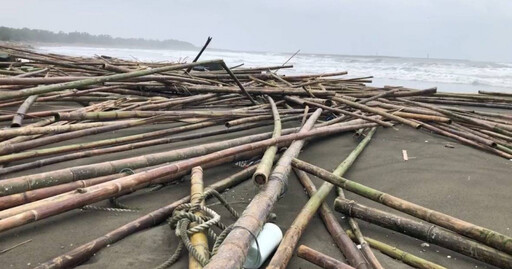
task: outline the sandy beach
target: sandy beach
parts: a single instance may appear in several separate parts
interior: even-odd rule
[[[418,204],[494,230],[512,237],[512,212],[510,204],[510,195],[512,188],[510,173],[512,162],[430,133],[399,125],[397,130],[379,127],[372,141],[346,175],[345,177]],[[124,203],[142,210],[134,213],[117,213],[87,210],[74,210],[11,230],[0,234],[0,250],[29,239],[33,241],[1,255],[2,268],[31,268],[106,233],[151,211],[171,203],[189,193],[189,177],[185,176],[184,182],[149,193],[149,189],[144,189],[120,199]],[[177,246],[177,239],[167,224],[163,224],[135,234],[102,250],[78,268],[152,268],[167,259]],[[449,268],[494,268],[483,263],[432,244],[427,247],[418,240],[359,220],[363,234]],[[272,125],[237,133],[157,146],[69,161],[12,174],[7,177],[17,176],[150,153],[158,152],[271,130]],[[298,157],[328,170],[334,169],[358,143],[351,132],[312,141]],[[276,224],[285,232],[308,197],[293,173],[289,177],[289,189],[272,210],[277,215]],[[298,244],[305,244],[342,261],[343,257],[332,240],[320,218],[315,216]],[[222,194],[240,213],[259,189],[250,180]],[[66,141],[62,144],[83,142],[137,133],[142,128],[157,130],[167,125],[151,125],[144,127],[138,127]],[[227,164],[204,171],[207,185],[242,169],[234,164]],[[377,257],[385,268],[411,268],[404,264],[375,251]],[[349,199],[390,212],[401,214],[386,207],[348,192]],[[223,221],[230,224],[234,221],[216,201],[210,200],[209,204],[223,216]],[[311,264],[294,256],[288,268],[316,268]],[[189,260],[182,256],[175,268],[184,268]],[[33,111],[48,109],[47,104],[34,106]],[[402,157],[402,150],[407,150],[410,160],[404,161]],[[346,219],[336,212],[343,226],[347,228]],[[334,191],[326,201],[331,207],[334,199]],[[323,182],[316,178],[312,178],[318,187]],[[108,206],[108,202],[99,202],[98,206]],[[295,122],[286,126],[296,126]],[[448,143],[455,147],[446,147]]]

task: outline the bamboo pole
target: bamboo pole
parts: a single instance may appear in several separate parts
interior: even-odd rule
[[[317,265],[322,268],[329,269],[353,269],[354,267],[348,265],[333,258],[315,250],[308,247],[304,245],[298,247],[297,256]]]
[[[396,231],[452,250],[470,257],[501,268],[512,268],[512,256],[471,240],[452,232],[434,225],[406,218],[359,204],[353,201],[341,198],[337,198],[334,206],[335,210],[351,216],[365,220],[388,229],[391,229]]]
[[[199,205],[204,206],[205,204],[203,197],[204,188],[203,183],[203,169],[199,166],[195,166],[197,167],[192,168],[191,175],[191,187],[190,202],[195,205]],[[196,249],[200,255],[209,260],[209,252],[208,241],[207,236],[205,232],[199,232],[190,235],[190,239],[192,247]],[[193,255],[189,253],[189,269],[199,269],[203,268],[199,261],[196,260]],[[204,217],[204,213],[197,211],[193,214],[199,217]],[[198,224],[192,221],[189,226],[192,228]]]
[[[370,246],[391,257],[394,259],[398,260],[415,268],[426,269],[445,269],[447,268],[442,266],[419,257],[412,254],[413,253],[406,252],[395,247],[374,239],[368,237],[364,237],[364,240],[368,242]],[[352,231],[348,230],[346,232],[351,239],[357,242],[357,238]]]
[[[512,238],[500,233],[470,223],[448,215],[418,205],[364,185],[333,174],[321,168],[297,159],[294,159],[292,163],[293,166],[316,176],[344,189],[352,192],[374,201],[385,205],[402,212],[442,227],[475,240],[492,247],[510,254],[512,246]]]
[[[190,196],[186,196],[166,206],[151,212],[110,232],[61,255],[38,266],[36,269],[48,269],[69,268],[77,265],[87,260],[100,250],[130,235],[159,224],[169,217],[177,206],[189,201]],[[224,179],[218,181],[209,187],[220,192],[237,185],[248,179],[255,171],[257,165],[253,165]]]
[[[337,102],[338,102],[366,111],[379,115],[385,118],[399,122],[417,129],[421,127],[421,124],[417,123],[389,113],[376,109],[372,108],[368,106],[351,101],[345,98],[335,97],[331,98]]]
[[[311,196],[311,197],[299,213],[288,229],[267,268],[271,269],[284,268],[286,267],[301,236],[308,224],[333,188],[334,186],[328,182],[324,182],[317,192]],[[337,168],[333,173],[341,175],[345,173],[354,162],[369,142],[375,132],[376,128],[373,128],[371,132],[361,142]],[[347,252],[347,258],[350,264],[358,268],[370,268],[360,253]]]
[[[260,162],[256,171],[253,176],[253,180],[256,184],[261,185],[266,184],[271,171],[274,160],[276,154],[278,149],[277,145],[274,145],[267,148]],[[274,128],[272,138],[276,138],[281,136],[281,121],[279,113],[276,105],[274,101],[271,97],[268,97],[268,100],[272,108],[272,112],[274,120]]]
[[[235,229],[229,233],[220,247],[216,255],[212,257],[209,264],[204,268],[220,268],[224,269],[235,268],[240,268],[244,262],[252,240],[252,234],[258,234],[279,195],[280,195],[286,190],[288,174],[291,168],[290,163],[292,159],[298,155],[305,141],[293,139],[295,140],[282,155],[269,178],[268,182],[252,200],[234,225],[242,227],[244,229]],[[297,134],[306,134],[313,126],[323,110],[317,109]],[[272,138],[278,140],[287,136]]]
[[[20,127],[25,116],[28,111],[32,105],[36,100],[38,97],[38,95],[32,95],[27,98],[19,108],[14,116],[11,124],[11,128],[18,127]]]

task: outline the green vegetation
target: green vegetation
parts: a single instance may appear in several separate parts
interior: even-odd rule
[[[83,32],[76,32],[66,33],[61,31],[57,33],[45,30],[30,29],[26,28],[19,29],[0,26],[0,41],[31,42],[56,43],[63,44],[80,44],[125,47],[150,48],[173,49],[193,49],[196,47],[190,43],[173,39],[163,40],[151,40],[139,38],[123,38],[113,37],[109,35],[93,35]]]

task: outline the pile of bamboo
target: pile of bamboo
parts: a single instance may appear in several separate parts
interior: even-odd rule
[[[311,197],[285,234],[283,240],[268,263],[268,268],[285,268],[298,247],[298,241],[317,210],[347,261],[338,261],[306,246],[298,248],[298,256],[326,268],[383,268],[370,247],[417,268],[445,268],[389,245],[363,236],[356,218],[427,241],[502,268],[512,268],[512,238],[382,192],[347,179],[343,175],[367,145],[378,128],[413,128],[433,133],[507,159],[512,159],[512,115],[494,111],[512,108],[512,94],[481,92],[477,94],[438,93],[435,88],[420,90],[392,86],[370,87],[371,77],[345,78],[346,72],[311,75],[280,75],[289,65],[245,68],[241,66],[229,67],[221,60],[199,61],[199,56],[191,63],[145,62],[124,60],[105,56],[90,58],[38,53],[24,48],[1,45],[0,50],[10,55],[9,62],[0,62],[0,179],[0,232],[106,200],[135,192],[146,187],[174,182],[194,169],[206,169],[228,163],[255,158],[260,162],[210,187],[222,191],[249,178],[262,187],[234,225],[243,229],[232,229],[211,258],[205,234],[193,236],[209,260],[205,268],[239,268],[243,265],[255,235],[259,233],[272,209],[287,188],[289,175],[293,169]],[[143,229],[159,224],[172,215],[174,208],[188,201],[188,196],[151,213],[43,264],[37,268],[68,268],[83,262],[106,246]],[[348,132],[365,137],[349,156],[332,173],[302,161],[298,157],[307,141]],[[34,168],[121,151],[130,157],[42,172]],[[345,199],[344,190],[352,192],[412,216],[422,221],[385,212]],[[274,130],[197,145],[196,139],[224,134],[235,134],[270,125]],[[134,154],[130,150],[183,141],[190,143],[187,147],[143,155]],[[338,193],[334,209],[348,216],[351,231],[345,232],[325,199],[336,186]],[[69,141],[102,133],[113,134],[111,138],[75,143]],[[307,175],[312,174],[326,181],[317,190]],[[129,128],[137,133],[118,137],[112,132]],[[203,188],[193,188],[192,194],[202,196]],[[201,204],[201,199],[191,196],[192,203]],[[203,267],[191,257],[193,268]]]

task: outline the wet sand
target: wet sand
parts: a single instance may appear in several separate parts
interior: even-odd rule
[[[512,205],[509,197],[512,192],[511,161],[469,147],[425,131],[414,130],[405,126],[398,126],[398,130],[379,128],[371,142],[345,176],[350,179],[427,207],[494,230],[512,237]],[[189,192],[188,175],[181,184],[167,186],[161,190],[150,192],[148,188],[123,197],[119,200],[133,207],[142,208],[138,213],[121,213],[75,210],[17,228],[0,234],[0,250],[31,238],[31,242],[0,255],[1,268],[31,268],[106,233],[151,211],[173,202]],[[168,225],[163,224],[130,236],[102,250],[78,268],[153,268],[166,260],[176,247],[178,241]],[[428,247],[421,247],[422,241],[367,223],[359,221],[363,234],[449,268],[495,268],[488,265],[432,244]],[[351,132],[314,141],[306,145],[299,158],[332,171],[351,151],[357,144]],[[158,146],[70,161],[12,174],[7,177],[58,169],[85,164],[158,152],[271,130],[272,125],[243,132]],[[273,210],[277,215],[276,223],[285,231],[308,198],[293,172],[289,178],[289,188],[284,197],[278,202]],[[335,245],[319,217],[315,216],[299,242],[343,261],[343,256]],[[222,194],[240,213],[259,189],[251,182],[246,182]],[[83,142],[136,133],[142,128],[161,129],[163,125],[133,128],[66,141],[60,144]],[[205,171],[205,182],[212,183],[242,169],[233,164],[227,164]],[[412,268],[376,251],[374,252],[385,268]],[[348,198],[393,213],[397,212],[356,195],[346,192]],[[293,255],[288,268],[319,268]],[[224,223],[234,222],[225,209],[208,199],[207,204],[215,204],[211,207],[221,214]],[[172,268],[186,268],[187,258],[183,257]],[[402,158],[402,149],[407,150],[410,160],[405,162]],[[336,213],[344,227],[348,227],[342,214]],[[333,192],[326,201],[331,207],[334,199]],[[323,181],[312,177],[318,187]],[[98,206],[108,206],[108,202],[99,202]],[[453,144],[454,148],[444,147],[448,143]]]

